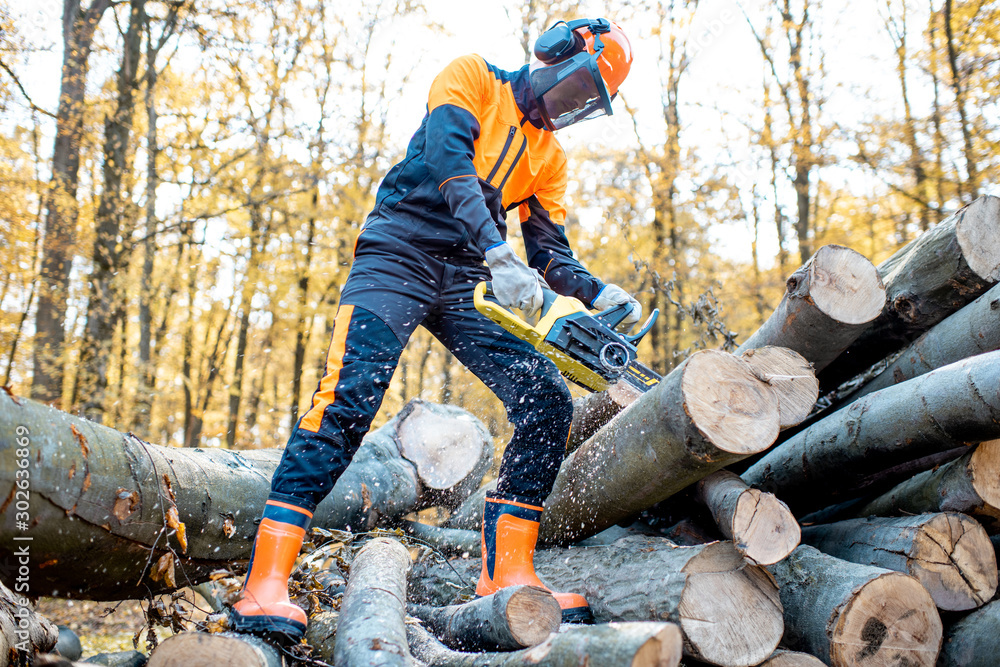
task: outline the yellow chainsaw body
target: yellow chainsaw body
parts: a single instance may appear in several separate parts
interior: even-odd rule
[[[561,373],[574,382],[596,392],[605,390],[611,385],[607,380],[584,364],[547,342],[546,338],[556,322],[562,318],[581,312],[591,314],[582,302],[575,298],[547,292],[546,297],[555,296],[547,299],[537,323],[533,326],[515,313],[491,299],[487,298],[487,283],[481,282],[475,287],[474,304],[477,309],[506,330],[530,344],[542,354],[554,362]]]

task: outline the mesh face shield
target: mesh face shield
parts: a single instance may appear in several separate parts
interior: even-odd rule
[[[611,99],[597,65],[597,55],[581,52],[565,61],[536,69],[530,73],[530,82],[539,106],[543,122],[549,130],[557,130],[581,121],[612,113]]]

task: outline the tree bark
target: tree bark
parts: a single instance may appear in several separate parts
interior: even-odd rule
[[[532,648],[509,653],[462,653],[449,650],[417,624],[407,625],[407,634],[413,654],[429,667],[519,667],[523,665],[534,665],[538,667],[586,667],[598,665],[619,665],[631,667],[677,667],[680,663],[682,641],[680,632],[676,625],[669,623],[614,623],[589,627],[572,627],[563,632],[553,634],[543,643]]]
[[[732,540],[737,551],[752,564],[770,565],[784,558],[798,546],[800,535],[799,524],[786,505],[771,494],[749,487],[734,473],[723,470],[710,475],[698,483],[696,496],[708,507],[719,529],[724,536]]]
[[[124,182],[131,165],[133,118],[135,106],[135,92],[138,86],[138,62],[140,58],[143,27],[145,23],[145,0],[130,0],[128,24],[123,40],[123,53],[117,77],[117,98],[113,113],[105,119],[105,133],[102,170],[103,184],[95,217],[95,234],[86,322],[75,385],[74,404],[80,402],[80,412],[89,419],[100,422],[104,417],[108,369],[114,330],[120,319],[123,325],[125,320],[119,316],[123,301],[116,279],[122,260],[118,240],[127,217],[134,217],[130,199],[124,191]]]
[[[12,591],[0,581],[0,667],[17,666],[24,664],[31,664],[31,659],[38,653],[44,653],[53,649],[58,639],[59,632],[55,625],[45,618],[35,613],[32,606],[26,598]],[[8,558],[11,563],[20,563],[19,557],[12,556]],[[17,544],[31,546],[30,542],[25,541]],[[29,574],[25,579],[31,579]]]
[[[553,489],[545,504],[540,537],[546,543],[575,541],[598,532],[666,498],[724,466],[767,448],[778,435],[778,400],[774,390],[757,379],[746,362],[727,353],[705,349],[691,356],[630,407],[628,413],[619,417],[584,444],[563,462]]]
[[[984,195],[916,239],[878,266],[878,271],[886,286],[886,304],[882,313],[836,361],[819,374],[822,390],[831,389],[903,347],[922,333],[978,297],[1000,279],[1000,198]]]
[[[775,587],[762,568],[747,564],[728,541],[690,547],[679,547],[662,538],[627,537],[607,546],[542,549],[535,554],[535,565],[541,579],[555,590],[578,592],[586,597],[597,622],[667,620],[679,624],[685,636],[685,655],[717,665],[746,666],[759,664],[775,650],[782,633],[781,610]],[[438,604],[450,604],[465,587],[474,587],[481,561],[461,558],[444,564],[418,563],[411,581],[411,594],[415,600]]]
[[[849,498],[871,474],[897,464],[972,442],[1000,438],[1000,351],[970,358],[934,371],[915,379],[867,396],[802,431],[770,451],[742,474],[743,480],[753,486],[775,493],[799,515]]]
[[[785,629],[783,643],[791,648],[811,653],[833,667],[885,665],[933,666],[941,644],[942,626],[940,617],[929,594],[913,577],[884,569],[847,562],[822,553],[812,547],[801,545],[786,559],[768,568],[777,582],[784,611]]]
[[[347,587],[341,602],[334,655],[336,664],[349,665],[415,665],[408,646],[405,625],[407,575],[411,567],[410,553],[397,541],[386,538],[375,538],[366,543],[352,561]]]
[[[449,648],[468,651],[511,651],[538,645],[559,628],[561,620],[561,609],[551,593],[541,588],[530,586],[512,586],[467,603],[442,607],[410,605],[410,614],[423,621],[428,630]]]
[[[922,375],[965,358],[1000,349],[1000,284],[995,286],[971,303],[934,326],[915,341],[874,378],[846,396],[837,399],[839,404],[845,405],[871,393]]]
[[[824,368],[854,341],[881,312],[885,302],[885,288],[875,268],[867,258],[848,248],[834,245],[822,247],[788,278],[783,299],[768,320],[737,349],[737,354],[766,346],[786,347],[800,353],[818,372]]]
[[[960,512],[971,515],[994,532],[1000,531],[1000,439],[981,443],[960,458],[933,469],[922,472],[868,503],[856,511],[857,517],[878,516],[894,516],[932,512]]]
[[[986,532],[975,520],[959,513],[935,513],[907,517],[854,519],[827,525],[805,527],[802,532],[802,541],[832,556],[856,563],[880,567],[911,575],[925,587],[940,610],[963,611],[981,606],[992,598],[997,588],[997,564],[992,545]]]
[[[997,638],[1000,634],[1000,600],[996,600],[969,614],[946,629],[938,667],[995,667],[997,658]]]
[[[277,648],[257,637],[246,634],[227,633],[211,634],[200,632],[184,632],[167,638],[152,651],[146,664],[149,667],[281,667],[286,664]]]
[[[12,396],[0,394],[0,558],[10,557],[19,545],[12,539],[18,517],[15,478],[21,458],[17,451],[26,448],[30,488],[27,535],[31,535],[32,594],[111,600],[134,598],[204,581],[214,567],[249,557],[259,513],[270,490],[270,480],[281,456],[281,450],[232,451],[219,449],[199,450],[159,447],[29,401],[18,404]],[[437,488],[445,476],[426,461],[433,459],[464,469],[466,474],[450,473],[458,488],[474,488],[490,463],[494,444],[483,426],[458,408],[412,403],[385,426],[369,434],[349,468],[314,514],[314,526],[367,531],[383,518],[399,516],[436,503],[451,493]],[[420,447],[442,447],[449,455],[429,455],[415,456]],[[439,440],[420,436],[430,429],[445,435]],[[430,420],[426,428],[412,422]]]
[[[78,212],[77,193],[86,86],[94,32],[104,13],[111,5],[111,0],[93,0],[85,10],[79,0],[63,0],[63,54],[59,103],[57,109],[51,185],[46,195],[43,251],[40,278],[42,284],[36,311],[33,361],[32,394],[36,399],[58,405],[61,401],[63,390],[63,367],[64,323],[67,306],[69,277],[72,266]]]
[[[628,404],[623,405],[618,403],[608,391],[592,393],[574,400],[573,420],[567,444],[567,453],[571,453],[604,426]]]

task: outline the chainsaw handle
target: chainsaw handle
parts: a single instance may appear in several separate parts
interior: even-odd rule
[[[559,295],[542,282],[540,284],[543,296],[543,301],[539,317],[544,317],[548,312],[551,307],[557,300]],[[487,281],[479,284],[485,285],[482,298],[478,297],[479,289],[477,285],[475,300],[477,304],[482,300],[490,299],[489,301],[496,304],[502,308],[499,303],[493,290],[491,281]]]
[[[506,308],[499,303],[493,290],[491,282],[484,281],[477,284],[474,293],[474,304],[477,310],[485,315],[505,329],[530,342],[537,336],[532,326],[512,310]]]

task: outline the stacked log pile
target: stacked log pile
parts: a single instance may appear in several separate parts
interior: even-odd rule
[[[226,633],[224,621],[204,626],[214,631],[178,634],[153,651],[150,664],[235,664],[227,656],[246,655],[244,664],[297,664],[311,647],[311,665],[653,665],[704,664],[744,667],[994,664],[999,619],[996,548],[1000,541],[1000,199],[984,196],[916,239],[877,267],[849,247],[825,246],[788,278],[786,293],[772,315],[734,354],[709,349],[694,353],[644,395],[613,389],[577,400],[570,446],[544,510],[536,568],[551,587],[584,594],[597,620],[594,627],[558,627],[558,606],[545,590],[521,586],[475,601],[485,472],[492,462],[492,443],[482,425],[455,409],[416,403],[369,437],[358,459],[316,515],[317,530],[294,577],[292,591],[311,616],[307,641],[290,651]],[[31,593],[112,600],[166,591],[208,580],[221,565],[239,574],[278,453],[171,449],[154,445],[0,393],[0,559],[15,554],[18,461],[30,474]],[[30,457],[17,454],[18,426],[31,432]],[[433,526],[412,513],[427,507],[441,507]],[[370,540],[364,535],[376,527],[395,530]]]

